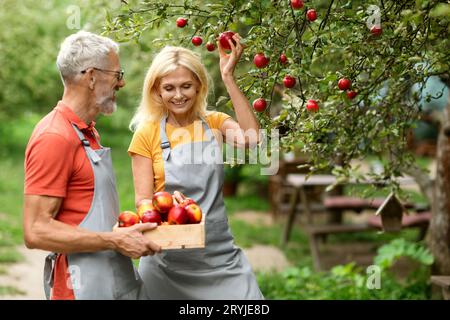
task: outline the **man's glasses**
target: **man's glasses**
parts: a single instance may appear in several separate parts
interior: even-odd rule
[[[94,67],[92,67],[92,69],[103,72],[108,72],[117,74],[116,75],[116,77],[118,81],[122,80],[124,76],[124,72],[123,70],[117,71],[111,70],[107,70]],[[86,73],[87,69],[84,70],[80,72],[83,74]]]

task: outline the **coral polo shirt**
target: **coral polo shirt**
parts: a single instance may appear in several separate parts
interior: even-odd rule
[[[56,107],[37,124],[28,143],[25,154],[25,177],[24,194],[29,195],[42,195],[63,198],[61,208],[54,219],[73,226],[78,226],[83,220],[91,207],[94,191],[94,174],[89,160],[77,134],[71,124],[75,125],[81,130],[93,149],[99,149],[99,136],[94,127],[95,121],[88,125],[81,120],[70,108],[59,101]],[[51,299],[75,299],[70,283],[70,276],[68,269],[67,256],[60,254],[56,260],[54,274],[54,283]]]

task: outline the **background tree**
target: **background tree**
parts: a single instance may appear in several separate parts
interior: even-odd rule
[[[421,116],[421,101],[426,81],[432,76],[439,76],[446,85],[450,85],[449,21],[450,7],[447,1],[428,0],[374,1],[351,0],[273,1],[264,0],[206,1],[185,0],[181,1],[153,1],[149,2],[125,1],[118,11],[112,11],[107,17],[104,30],[122,41],[134,40],[138,45],[159,47],[167,43],[193,47],[191,41],[194,36],[202,37],[204,43],[196,49],[207,57],[206,62],[217,61],[217,54],[208,52],[204,44],[215,43],[220,33],[228,30],[237,31],[245,38],[246,50],[236,80],[249,99],[264,98],[268,106],[258,116],[264,129],[279,128],[282,136],[281,147],[285,150],[292,150],[295,146],[310,156],[313,172],[332,168],[341,183],[351,177],[361,177],[358,169],[352,166],[351,160],[373,155],[390,161],[384,162],[384,173],[366,176],[387,184],[394,191],[400,190],[395,178],[405,173],[413,174],[429,201],[433,212],[429,235],[429,242],[439,273],[450,274],[450,100],[442,115],[432,117],[439,127],[436,182],[432,182],[427,175],[415,165],[414,158],[406,149],[407,134]],[[165,26],[159,37],[147,44],[146,31]],[[188,19],[187,25],[181,28],[175,25],[178,17]],[[411,92],[412,84],[418,84],[421,89]],[[225,98],[219,97],[218,104],[230,102]],[[254,65],[254,57],[259,54],[259,61]],[[428,96],[428,100],[439,96]]]

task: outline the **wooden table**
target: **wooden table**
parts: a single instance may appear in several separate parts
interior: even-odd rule
[[[288,174],[286,178],[288,184],[295,188],[297,190],[295,191],[288,210],[288,220],[283,234],[282,245],[286,244],[289,239],[290,234],[295,217],[296,207],[300,202],[303,204],[305,212],[310,223],[312,218],[310,203],[307,196],[307,187],[321,186],[326,187],[335,183],[336,183],[337,179],[334,175],[327,175],[321,174],[308,176],[305,174]],[[360,185],[379,184],[379,182],[374,180],[361,180],[351,179],[345,184]],[[408,177],[399,177],[397,180],[400,185],[410,185],[415,184],[415,180],[411,177],[407,176]]]
[[[301,203],[307,219],[307,223],[309,227],[313,225],[313,219],[311,205],[307,195],[308,191],[308,188],[317,187],[322,187],[324,188],[337,182],[337,178],[333,175],[312,175],[307,178],[307,174],[288,174],[285,179],[289,185],[295,189],[289,204],[287,222],[284,229],[282,239],[282,245],[286,245],[289,239],[295,218],[297,205]],[[335,224],[326,226],[330,232],[354,232],[367,230],[371,227],[358,225],[344,227],[336,223]],[[314,241],[310,241],[311,253],[317,270],[321,269],[317,245]],[[361,180],[351,179],[344,184],[359,185],[379,184],[379,181],[371,180]],[[415,184],[415,180],[411,177],[398,177],[397,182],[402,185],[410,185]],[[322,227],[323,231],[314,230],[326,234],[326,230]],[[322,208],[325,212],[325,207]]]
[[[327,186],[336,183],[337,179],[334,175],[311,175],[308,179],[306,174],[288,174],[286,179],[288,183],[295,187],[300,188],[306,186]],[[379,184],[379,182],[372,180],[362,180],[351,179],[345,184]],[[400,177],[396,179],[401,185],[408,185],[415,184],[415,180],[411,177],[407,176],[408,177]]]

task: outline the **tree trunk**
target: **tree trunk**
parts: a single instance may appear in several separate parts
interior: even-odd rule
[[[446,109],[444,111],[439,133],[437,148],[437,158],[436,179],[434,191],[434,198],[431,204],[432,210],[432,217],[427,239],[430,248],[435,258],[435,271],[437,274],[450,275],[450,95],[449,95]]]

